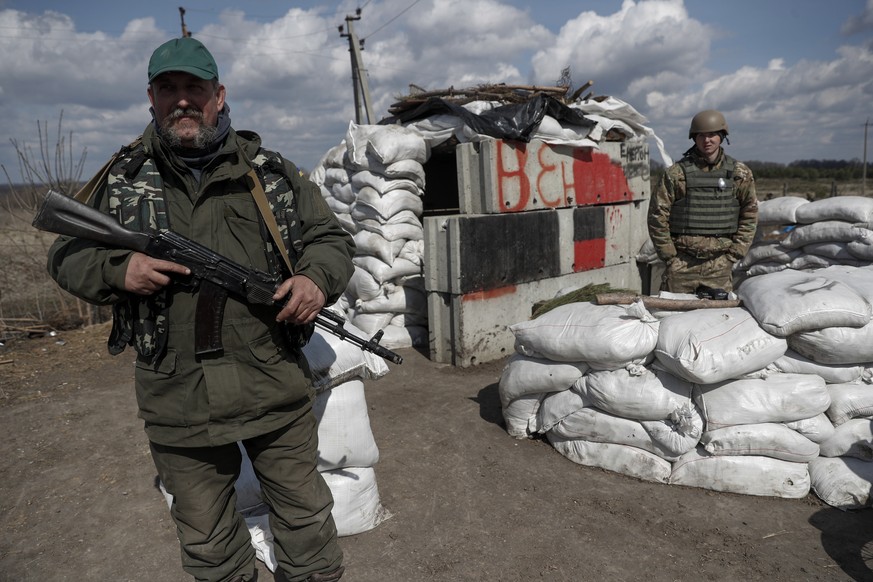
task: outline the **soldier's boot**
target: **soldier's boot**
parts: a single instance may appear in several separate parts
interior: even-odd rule
[[[344,572],[344,567],[342,566],[329,573],[322,573],[312,574],[307,580],[307,582],[335,582],[339,580],[342,576]]]

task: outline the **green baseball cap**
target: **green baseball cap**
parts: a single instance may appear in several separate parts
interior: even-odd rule
[[[151,56],[148,67],[148,82],[152,82],[154,78],[163,73],[177,71],[189,73],[205,80],[218,79],[218,69],[214,58],[201,42],[191,37],[183,37],[170,40],[158,47]]]

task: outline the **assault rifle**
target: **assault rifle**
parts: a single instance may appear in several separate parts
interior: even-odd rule
[[[127,229],[110,216],[63,194],[50,190],[33,221],[33,226],[44,231],[103,243],[112,247],[139,251],[151,257],[175,262],[190,269],[191,275],[175,278],[180,284],[201,286],[197,306],[195,335],[196,353],[202,355],[222,350],[220,330],[227,293],[231,293],[253,304],[282,306],[272,299],[276,289],[281,282],[281,278],[259,270],[245,267],[180,234],[167,230],[161,231],[139,232]],[[322,309],[315,319],[314,324],[342,339],[397,364],[402,364],[402,356],[379,344],[384,331],[380,330],[368,341],[344,329],[344,319],[327,309]]]

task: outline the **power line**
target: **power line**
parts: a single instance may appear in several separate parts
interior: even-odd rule
[[[404,9],[397,14],[397,15],[390,19],[382,25],[374,30],[368,35],[361,40],[365,40],[386,27],[412,8],[422,0],[415,0],[414,2]]]

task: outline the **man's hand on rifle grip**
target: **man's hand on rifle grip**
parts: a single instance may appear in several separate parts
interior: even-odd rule
[[[191,270],[182,265],[169,261],[156,259],[139,252],[133,252],[126,271],[124,285],[126,291],[141,295],[152,295],[170,283],[171,278],[168,274],[176,273],[182,275],[189,275]]]
[[[295,275],[281,283],[273,297],[274,301],[280,301],[287,297],[288,299],[282,309],[277,315],[277,321],[284,321],[297,325],[303,325],[313,322],[325,304],[325,296],[319,287],[310,279],[303,275]]]

